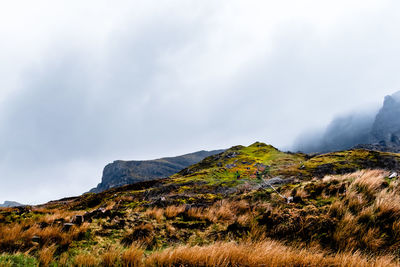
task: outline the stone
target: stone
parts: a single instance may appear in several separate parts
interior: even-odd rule
[[[80,225],[84,222],[84,216],[82,215],[76,215],[72,218],[71,222],[75,224]]]
[[[35,234],[32,238],[32,242],[40,243],[41,239],[41,237],[36,235]]]
[[[396,172],[394,172],[387,178],[391,179],[396,178],[398,175],[398,173]]]
[[[64,223],[62,229],[63,232],[67,232],[75,225],[72,223]]]
[[[225,166],[227,169],[231,169],[237,166],[236,164],[228,164]]]

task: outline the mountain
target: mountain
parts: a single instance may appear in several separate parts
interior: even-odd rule
[[[91,193],[50,202],[42,205],[23,208],[0,209],[0,265],[15,266],[272,266],[400,266],[398,255],[400,244],[400,176],[400,155],[393,153],[355,149],[316,155],[283,152],[270,145],[258,142],[248,146],[235,146],[220,153],[207,157],[167,178],[145,181],[109,189],[99,193]]]
[[[384,102],[383,106],[377,115],[373,124],[372,129],[370,134],[372,143],[385,143],[389,146],[400,146],[400,91],[390,96],[386,96]]]
[[[140,182],[167,177],[174,174],[183,169],[202,160],[206,157],[223,152],[225,150],[215,150],[211,151],[200,151],[175,157],[167,157],[153,160],[137,161],[126,161],[118,160],[105,166],[102,177],[102,181],[98,184],[96,188],[91,189],[90,192],[97,193],[112,188],[135,183]]]
[[[6,201],[2,204],[0,204],[0,207],[15,207],[24,206],[24,204],[21,204],[17,202],[13,201]]]
[[[335,118],[322,133],[302,135],[296,141],[293,149],[307,153],[320,152],[324,153],[334,151],[344,150],[352,148],[357,148],[398,153],[400,150],[400,91],[391,95],[385,97],[383,105],[378,112],[356,112],[348,115]]]

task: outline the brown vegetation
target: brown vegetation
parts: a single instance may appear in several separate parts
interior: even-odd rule
[[[259,266],[394,266],[399,265],[400,237],[400,180],[396,177],[389,178],[390,173],[380,170],[366,170],[344,175],[331,175],[324,178],[287,184],[275,187],[280,195],[293,197],[293,202],[289,203],[270,188],[257,188],[238,192],[223,198],[204,203],[186,204],[187,199],[174,200],[170,202],[145,202],[140,198],[116,196],[121,200],[116,201],[111,198],[107,203],[87,211],[92,217],[80,225],[74,225],[67,229],[63,225],[68,222],[77,214],[84,214],[85,211],[73,211],[43,207],[30,210],[4,209],[0,210],[0,253],[11,254],[21,252],[35,257],[39,265],[80,266]]]

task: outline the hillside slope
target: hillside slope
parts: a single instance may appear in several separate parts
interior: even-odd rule
[[[102,181],[98,184],[96,188],[91,189],[90,192],[97,193],[112,188],[134,183],[167,177],[187,167],[200,161],[206,157],[223,152],[225,150],[215,150],[213,151],[200,151],[175,157],[167,157],[155,160],[137,161],[126,161],[118,160],[111,163],[106,166],[103,171]]]
[[[257,142],[249,146],[235,146],[219,154],[210,156],[168,178],[145,181],[110,189],[97,194],[89,193],[79,197],[67,198],[34,207],[0,209],[0,254],[0,263],[31,262],[25,266],[47,265],[52,262],[61,266],[399,266],[400,236],[400,179],[398,175],[400,158],[398,154],[361,150],[353,150],[310,156],[303,154],[284,153],[269,145]],[[361,170],[365,168],[378,170]]]

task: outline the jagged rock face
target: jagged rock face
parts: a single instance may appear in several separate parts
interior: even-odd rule
[[[335,118],[328,126],[322,134],[311,135],[311,137],[305,136],[300,136],[294,149],[308,153],[321,153],[344,150],[354,148],[400,153],[400,91],[385,98],[384,103],[379,112],[369,113],[368,112],[354,113],[344,116]]]
[[[126,161],[118,160],[105,166],[103,171],[102,182],[97,187],[92,189],[90,192],[100,192],[112,188],[145,181],[168,177],[189,166],[199,162],[209,156],[223,152],[225,150],[215,150],[213,151],[201,151],[180,156],[143,161]]]
[[[390,96],[386,96],[384,102],[383,106],[377,115],[372,128],[371,133],[371,143],[379,143],[383,145],[390,146],[396,146],[400,145],[400,91]]]

